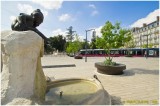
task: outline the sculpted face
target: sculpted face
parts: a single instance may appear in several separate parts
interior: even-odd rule
[[[38,16],[34,16],[33,18],[34,20],[34,24],[33,22],[34,26],[35,27],[36,27],[40,25],[43,21],[43,18],[42,18]]]
[[[33,18],[34,21],[33,26],[36,27],[40,25],[43,21],[44,17],[40,10],[38,9],[32,12],[34,13],[31,14]]]

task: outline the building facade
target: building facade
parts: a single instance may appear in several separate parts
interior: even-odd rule
[[[134,43],[135,41],[136,48],[143,48],[147,47],[147,43],[148,45],[148,47],[151,48],[159,48],[159,17],[158,15],[156,21],[152,22],[153,23],[145,24],[144,22],[143,27],[136,27],[132,29],[132,33],[134,38]]]

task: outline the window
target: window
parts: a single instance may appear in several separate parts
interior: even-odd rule
[[[157,25],[157,23],[154,23],[154,27],[158,26]]]
[[[147,30],[145,29],[147,28],[143,28],[143,31]]]
[[[149,29],[153,28],[152,27],[151,23],[149,26]]]
[[[154,50],[149,50],[149,55],[154,55]]]

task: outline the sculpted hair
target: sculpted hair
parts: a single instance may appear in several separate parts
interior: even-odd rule
[[[43,21],[44,18],[43,13],[39,10],[41,9],[37,9],[35,10],[30,14],[33,16],[38,17],[36,18],[41,18]]]

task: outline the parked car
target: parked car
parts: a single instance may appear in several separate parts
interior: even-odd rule
[[[83,57],[79,55],[77,55],[73,58],[78,59],[82,59]]]

